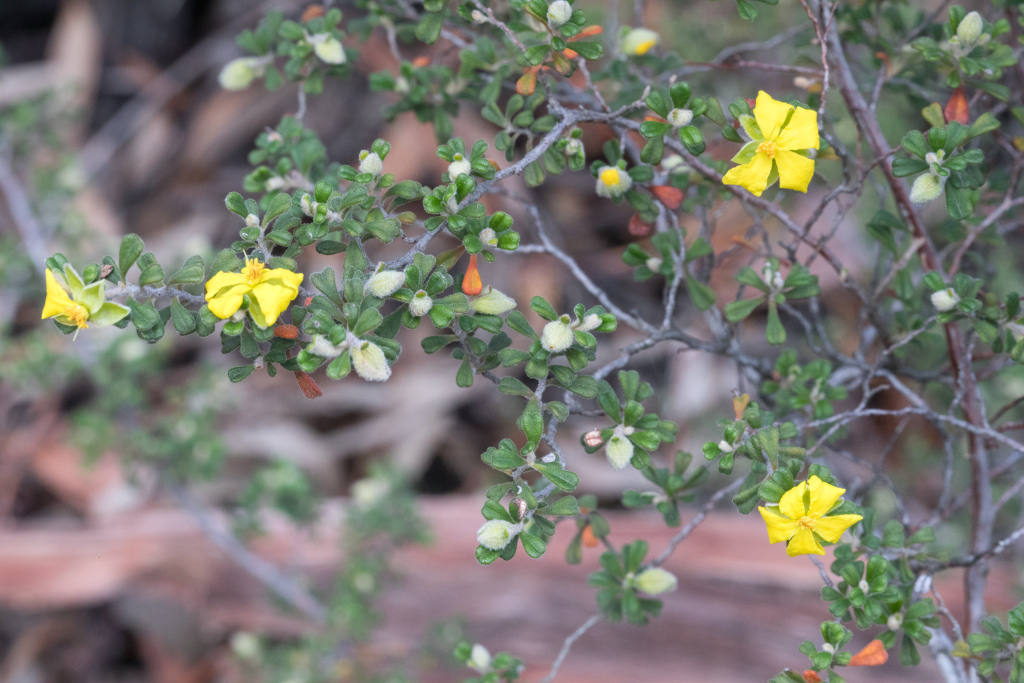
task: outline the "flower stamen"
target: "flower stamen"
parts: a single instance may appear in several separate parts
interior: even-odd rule
[[[79,328],[87,328],[88,324],[89,312],[87,308],[78,303],[74,303],[64,308],[62,314],[72,321]]]
[[[246,264],[240,273],[246,278],[247,282],[250,286],[254,286],[259,283],[261,277],[265,266],[262,262],[259,262],[254,256],[252,259],[246,258]]]
[[[774,158],[778,150],[777,145],[771,141],[764,141],[758,146],[757,153],[759,154],[763,154],[770,159]]]

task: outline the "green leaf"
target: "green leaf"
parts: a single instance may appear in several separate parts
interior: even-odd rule
[[[603,55],[603,47],[600,43],[584,41],[571,43],[572,49],[588,60],[597,60]]]
[[[225,199],[225,206],[232,212],[244,218],[249,214],[243,198],[238,192],[230,192]]]
[[[521,381],[513,377],[502,377],[498,385],[498,391],[504,394],[523,396],[521,397],[528,398],[533,397],[533,392]]]
[[[202,257],[197,255],[191,257],[185,261],[181,268],[170,277],[167,282],[168,285],[187,284],[196,284],[202,282],[205,276],[205,267]]]
[[[524,531],[519,533],[519,538],[522,543],[524,549],[531,558],[538,558],[542,556],[546,550],[546,545],[543,540],[531,534]]]
[[[724,311],[726,319],[730,322],[737,322],[745,319],[757,308],[765,302],[765,297],[759,297],[755,299],[735,301],[726,304]]]
[[[922,161],[931,150],[927,141],[923,133],[918,130],[912,130],[905,135],[901,142],[902,148]]]
[[[310,280],[315,287],[320,291],[333,303],[340,308],[342,307],[342,300],[337,288],[335,272],[330,266],[321,271],[310,275]],[[347,251],[358,251],[358,249],[352,249]]]
[[[190,334],[196,330],[196,321],[194,315],[182,306],[178,299],[174,298],[170,302],[171,321],[176,331],[183,336]]]
[[[253,364],[249,364],[244,366],[234,367],[228,370],[228,377],[231,382],[236,383],[240,382],[250,375],[254,370],[255,368]]]
[[[467,354],[463,359],[457,372],[456,377],[456,385],[463,388],[467,388],[472,386],[474,378],[474,371],[470,363],[470,358]]]
[[[137,234],[131,233],[124,236],[121,242],[119,250],[118,267],[122,277],[126,279],[128,270],[138,259],[144,251],[144,244],[142,239]]]
[[[707,285],[697,280],[691,276],[686,276],[687,289],[689,296],[695,307],[702,311],[710,308],[716,303],[716,295],[713,289]]]
[[[580,513],[580,506],[578,500],[572,496],[565,496],[555,501],[551,504],[543,508],[542,513],[545,515],[557,515],[561,516],[576,515]]]
[[[534,448],[538,445],[543,434],[544,425],[544,421],[539,409],[537,400],[534,398],[528,402],[519,420],[519,427],[529,440],[529,445]]]
[[[139,277],[139,287],[144,286],[161,283],[164,277],[164,273],[162,267],[155,263],[143,269]]]
[[[264,228],[268,225],[270,221],[278,217],[290,208],[292,204],[291,196],[284,192],[276,194],[267,207],[266,213],[261,224]]]
[[[906,177],[929,169],[929,164],[923,160],[911,158],[901,158],[894,159],[892,167],[894,176],[899,177]]]
[[[561,490],[569,492],[573,491],[579,484],[579,477],[575,473],[562,469],[562,467],[556,463],[546,463],[536,462],[533,467]]]
[[[954,220],[963,220],[969,218],[973,213],[974,208],[969,190],[947,186],[945,189],[947,214]]]

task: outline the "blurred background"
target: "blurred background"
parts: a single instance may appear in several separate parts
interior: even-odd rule
[[[249,536],[254,554],[315,588],[323,588],[348,557],[338,538],[352,483],[370,474],[372,462],[389,461],[415,491],[433,542],[397,550],[394,574],[380,594],[381,624],[356,657],[363,673],[337,665],[325,680],[349,680],[389,670],[415,680],[457,680],[472,674],[451,659],[451,648],[461,638],[522,657],[527,681],[545,676],[563,640],[596,611],[585,576],[596,569],[599,549],[586,549],[581,566],[562,561],[568,534],[558,533],[546,557],[480,567],[473,557],[483,491],[491,482],[478,454],[514,432],[518,406],[483,381],[466,390],[455,387],[456,360],[419,351],[422,330],[404,333],[404,352],[387,384],[319,379],[323,397],[307,400],[287,372],[272,379],[258,372],[239,385],[229,384],[224,371],[238,360],[222,356],[214,338],[168,336],[153,346],[114,328],[86,330],[73,342],[39,319],[43,296],[42,263],[55,250],[84,265],[116,251],[122,234],[137,232],[162,263],[179,264],[194,253],[208,258],[237,238],[238,218],[224,209],[224,196],[242,185],[254,139],[296,109],[296,86],[225,93],[215,78],[223,64],[241,54],[233,38],[273,7],[298,16],[306,3],[229,0],[24,0],[0,3],[0,567],[0,683],[111,682],[194,683],[261,680],[237,661],[256,633],[264,644],[296,644],[317,634],[308,620],[284,607],[212,542],[196,521],[209,518]],[[760,518],[712,514],[666,566],[680,577],[680,590],[666,597],[663,616],[645,628],[602,623],[574,645],[559,681],[754,681],[807,664],[796,648],[827,616],[816,567],[767,544]],[[327,82],[324,94],[310,99],[305,124],[319,133],[330,160],[352,165],[377,136],[392,143],[385,171],[434,186],[443,170],[432,129],[406,114],[389,123],[380,113],[392,98],[368,89],[367,74],[396,66],[381,34],[362,45],[352,80]],[[591,175],[568,172],[531,192],[516,178],[504,186],[536,196],[553,232],[625,310],[656,311],[660,284],[635,283],[619,257],[630,236],[628,208],[594,201]],[[729,362],[660,347],[636,358],[635,368],[663,392],[659,413],[682,424],[678,446],[699,455],[701,442],[721,435],[715,420],[731,414],[732,391],[748,391]],[[730,3],[651,1],[644,22],[678,38],[687,60],[702,61],[746,34]],[[523,302],[540,293],[561,310],[592,299],[545,255],[509,255],[482,267],[484,280]],[[601,453],[588,457],[576,446],[570,463],[602,503],[615,507],[622,488],[645,488],[636,471],[612,472]],[[609,512],[616,544],[644,536],[658,553],[671,536],[655,513]],[[928,661],[913,671],[890,665],[850,672],[848,681],[935,681],[937,674]],[[718,218],[716,252],[742,236],[750,220],[726,207]],[[467,106],[454,124],[457,136],[493,140],[494,129]],[[773,82],[790,89],[790,77],[770,74],[755,85],[718,81],[715,94],[724,102]],[[525,243],[536,242],[527,213],[492,196],[487,206],[512,212]],[[159,479],[178,470],[192,481],[186,498],[168,496]],[[837,239],[852,265],[869,261],[852,231]],[[600,351],[606,361],[635,338],[622,327]],[[755,29],[761,39],[785,28],[790,7]],[[841,312],[844,294],[822,273],[823,299]],[[608,132],[585,126],[588,159],[597,154]],[[567,444],[595,424],[575,418],[563,431]],[[405,53],[450,61],[451,51],[410,46]],[[1008,581],[996,579],[993,600],[1014,604]],[[331,258],[312,254],[301,263],[307,273],[329,265]],[[732,296],[728,266],[720,275],[719,298]],[[722,28],[711,44],[700,26]],[[309,507],[310,493],[325,498],[322,508]]]

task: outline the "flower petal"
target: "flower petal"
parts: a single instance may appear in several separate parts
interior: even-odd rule
[[[271,269],[263,272],[258,283],[252,288],[252,293],[265,317],[267,326],[274,325],[279,315],[287,309],[291,302],[298,294],[298,287],[303,278],[302,274],[294,273],[285,269]]]
[[[796,532],[799,527],[797,520],[788,519],[777,512],[772,508],[760,507],[758,509],[762,516],[766,524],[769,537],[769,542],[772,544],[782,541],[789,540]]]
[[[807,486],[810,491],[810,503],[807,514],[812,517],[817,518],[822,517],[829,512],[839,499],[845,492],[845,490],[831,485],[823,481],[818,476],[812,476],[806,482]]]
[[[780,500],[779,505],[779,509],[782,514],[794,520],[798,520],[806,514],[806,507],[803,500],[805,491],[807,490],[807,482],[802,482],[785,493]]]
[[[723,184],[740,185],[756,196],[760,196],[767,187],[767,182],[772,166],[772,161],[766,154],[758,153],[746,164],[734,167],[727,172],[723,178]]]
[[[41,319],[44,319],[62,314],[68,307],[73,305],[73,301],[57,281],[50,269],[45,270],[46,290],[46,296],[42,312]]]
[[[848,514],[823,517],[815,521],[814,531],[826,541],[832,543],[838,542],[844,531],[861,520],[861,515]]]
[[[787,554],[791,557],[799,555],[809,554],[824,555],[825,553],[824,549],[817,540],[811,530],[806,528],[800,528],[790,541],[787,547]]]
[[[794,152],[780,149],[775,156],[775,162],[778,169],[780,181],[780,187],[805,192],[814,174],[814,161]]]
[[[235,313],[240,307],[244,297],[251,289],[244,275],[237,273],[219,272],[206,283],[206,298],[210,311],[219,318],[226,319]]]
[[[817,122],[817,112],[800,107],[796,107],[788,125],[784,128],[775,141],[779,148],[783,150],[791,150],[818,149],[820,144]]]
[[[765,140],[775,141],[778,136],[790,112],[794,107],[788,104],[774,100],[771,96],[763,91],[759,91],[753,111],[756,122],[760,128]]]

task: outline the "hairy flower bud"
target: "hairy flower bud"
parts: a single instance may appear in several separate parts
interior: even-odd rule
[[[359,376],[368,381],[385,381],[390,377],[391,369],[381,348],[372,342],[362,341],[361,343],[353,344],[350,349],[351,358],[353,366]]]
[[[476,312],[488,315],[501,315],[511,310],[517,306],[515,300],[496,289],[488,285],[481,294],[471,299],[469,304],[471,309]]]
[[[333,345],[324,335],[314,335],[310,343],[305,349],[310,353],[325,358],[334,358],[340,356],[346,347],[346,342],[337,346]]]
[[[232,60],[225,65],[219,73],[218,80],[222,88],[234,91],[246,89],[258,75],[256,64],[257,64],[253,58],[247,58],[243,57]]]
[[[412,316],[419,317],[424,315],[429,312],[433,305],[432,298],[426,294],[425,290],[418,290],[409,303],[409,311]]]
[[[937,174],[932,172],[920,174],[911,188],[910,199],[913,203],[921,204],[927,203],[935,199],[943,193],[946,178]]]
[[[934,292],[931,296],[931,301],[934,307],[940,312],[947,312],[953,310],[959,302],[960,298],[952,288],[947,288]]]
[[[550,28],[555,29],[566,23],[570,18],[572,14],[572,6],[565,0],[555,0],[548,6],[547,15],[547,21]]]
[[[678,583],[677,578],[671,573],[666,570],[659,568],[650,568],[643,571],[635,577],[634,584],[639,590],[649,595],[656,595],[676,590]]]
[[[634,447],[632,443],[625,434],[621,425],[615,429],[615,433],[608,441],[605,447],[606,455],[607,459],[614,469],[619,470],[624,469],[634,455]]]
[[[574,343],[575,339],[572,329],[569,324],[568,316],[562,316],[560,319],[547,323],[542,331],[541,342],[543,348],[551,353],[560,353],[566,350]]]
[[[380,264],[377,271],[369,279],[366,285],[366,289],[372,296],[382,299],[390,296],[399,290],[405,283],[405,275],[403,271],[383,270],[383,264]]]
[[[689,109],[684,109],[674,108],[668,113],[667,120],[674,128],[680,128],[689,125],[693,119],[693,112]]]
[[[470,658],[467,662],[467,666],[472,669],[481,674],[487,674],[491,669],[491,656],[488,650],[480,644],[474,644],[471,650]]]
[[[376,178],[380,176],[383,170],[383,161],[377,153],[366,150],[362,150],[359,155],[360,161],[358,169],[359,173],[369,173]]]
[[[453,182],[459,175],[469,175],[472,169],[471,162],[462,155],[458,153],[454,155],[453,160],[448,167],[448,174]]]
[[[346,63],[346,57],[343,46],[338,40],[327,33],[321,33],[309,37],[308,40],[313,44],[315,53],[317,57],[327,64],[337,65]]]
[[[978,41],[982,34],[983,28],[983,23],[982,19],[977,11],[972,11],[963,18],[958,25],[956,35],[963,47],[972,47]]]
[[[898,630],[902,625],[903,619],[901,614],[894,614],[889,616],[886,622],[887,628],[894,631]]]
[[[621,44],[621,49],[624,54],[629,55],[643,55],[660,42],[660,36],[654,31],[644,28],[635,28],[628,31],[623,38]]]
[[[606,166],[600,172],[597,181],[596,188],[596,192],[599,196],[611,198],[615,198],[624,194],[631,186],[632,180],[628,173],[614,166]]]
[[[380,477],[366,477],[355,482],[351,488],[351,497],[356,506],[363,509],[369,509],[384,501],[390,490],[390,484],[387,480]]]
[[[480,527],[477,533],[477,537],[478,543],[486,548],[493,550],[500,550],[506,547],[511,539],[515,537],[522,529],[522,524],[516,524],[503,520],[490,520]]]
[[[481,230],[478,236],[481,242],[488,246],[497,246],[497,234],[492,228],[488,227]]]
[[[574,330],[585,332],[588,332],[597,328],[603,323],[602,317],[594,313],[589,315],[585,315],[582,320],[577,320],[572,326]]]

